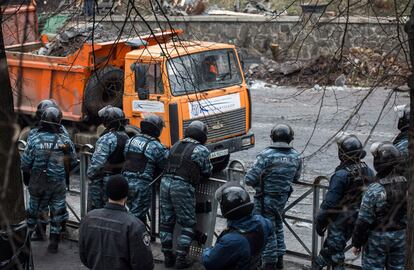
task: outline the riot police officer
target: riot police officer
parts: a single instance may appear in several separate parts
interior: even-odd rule
[[[376,143],[371,147],[371,152],[374,157],[374,167],[377,172],[376,178],[376,182],[370,185],[364,194],[358,217],[352,239],[353,251],[357,256],[363,247],[362,265],[362,269],[368,270],[369,269],[405,269],[406,237],[407,215],[407,191],[408,187],[406,178],[395,168],[398,163],[401,154],[394,145],[388,142]]]
[[[39,211],[48,207],[50,208],[51,221],[50,232],[50,242],[47,250],[52,253],[56,253],[58,249],[58,244],[62,227],[62,222],[68,219],[68,214],[66,208],[66,189],[65,178],[66,174],[65,169],[64,160],[68,159],[72,169],[77,163],[75,148],[71,140],[67,137],[61,135],[61,123],[62,113],[57,107],[49,107],[44,112],[41,118],[40,127],[30,140],[21,158],[21,168],[23,172],[23,178],[25,185],[28,185],[30,196],[27,222],[29,227],[35,228]]]
[[[55,100],[51,99],[46,99],[39,102],[35,115],[35,123],[33,127],[31,129],[29,133],[27,141],[29,141],[32,136],[36,133],[41,126],[40,122],[41,120],[42,115],[46,108],[53,107],[59,108]],[[65,135],[69,138],[70,138],[69,134],[66,128],[62,125],[61,126],[61,133]]]
[[[316,218],[316,230],[319,235],[323,236],[326,229],[328,229],[328,233],[319,255],[316,259],[313,269],[321,269],[330,264],[334,270],[340,270],[344,269],[344,252],[347,241],[351,238],[361,201],[363,192],[366,188],[373,180],[374,173],[362,160],[366,154],[360,141],[355,135],[344,135],[339,138],[337,142],[340,165],[336,168],[335,172],[330,179],[329,186],[326,196],[320,207],[320,210]]]
[[[402,111],[402,114],[398,122],[398,128],[400,132],[394,140],[393,143],[396,148],[401,152],[401,163],[398,164],[399,169],[402,174],[406,177],[408,177],[408,172],[407,168],[409,167],[408,142],[408,133],[410,117],[410,107],[407,105],[405,105]]]
[[[164,167],[168,153],[167,149],[161,144],[158,138],[161,134],[164,124],[162,118],[156,115],[149,115],[142,120],[140,126],[142,134],[138,134],[127,141],[124,152],[125,158],[125,162],[123,174],[129,183],[129,191],[127,204],[131,213],[138,218],[145,224],[146,220],[146,215],[149,209],[151,200],[151,188],[149,185],[154,179],[160,175]]]
[[[105,188],[109,176],[121,173],[124,163],[125,158],[123,153],[126,143],[129,138],[125,131],[125,126],[127,121],[123,112],[121,109],[109,105],[99,110],[98,115],[103,121],[104,126],[106,129],[96,143],[96,147],[91,159],[91,162],[87,171],[87,174],[90,181],[88,188],[88,210],[102,208],[107,200]]]
[[[277,252],[277,269],[283,269],[283,256],[287,250],[284,241],[283,222],[282,220],[283,210],[292,191],[292,182],[297,181],[300,177],[302,163],[298,153],[290,144],[294,137],[294,133],[291,127],[286,124],[278,124],[272,130],[270,136],[273,144],[261,152],[257,157],[253,167],[246,173],[246,184],[253,187],[256,191],[255,200],[255,214],[260,214],[274,222],[277,241],[277,250],[272,249],[270,245],[267,245],[263,252],[262,257],[263,262],[270,269],[274,267],[274,252]]]
[[[196,224],[196,208],[195,187],[201,180],[210,176],[212,169],[212,165],[209,159],[210,152],[204,145],[207,140],[207,127],[202,121],[192,121],[185,131],[185,138],[173,145],[170,151],[168,160],[164,176],[161,181],[160,194],[161,216],[160,234],[162,249],[165,259],[164,263],[166,267],[171,267],[175,266],[178,270],[190,267],[193,262],[187,257],[189,249],[194,236],[194,227]],[[174,227],[176,222],[181,225],[181,233],[178,239],[177,243],[176,258],[173,252],[173,235]]]
[[[252,215],[254,205],[245,189],[235,182],[228,182],[217,190],[215,196],[216,200],[220,203],[221,213],[227,220],[227,227],[218,238],[214,247],[204,250],[202,258],[202,263],[207,270],[220,270],[239,269],[254,270],[260,268],[261,252],[266,244],[276,250],[276,242],[273,223],[269,220],[260,215]]]
[[[51,99],[45,99],[38,104],[35,116],[36,121],[34,125],[31,129],[28,135],[27,140],[27,144],[36,136],[34,136],[41,127],[41,118],[44,111],[49,107],[54,107],[59,108],[55,100]],[[32,240],[46,240],[46,232],[48,221],[49,210],[46,204],[44,209],[39,209],[39,218],[38,220],[39,224],[37,224],[34,236],[33,235]],[[61,135],[67,136],[68,139],[71,139],[65,127],[62,124],[60,130]],[[67,170],[66,175],[66,183],[68,183],[69,173]],[[63,227],[63,232],[65,229]],[[61,226],[65,227],[65,225]]]

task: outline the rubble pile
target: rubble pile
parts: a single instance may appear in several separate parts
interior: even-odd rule
[[[404,84],[407,80],[400,75],[409,73],[407,64],[393,55],[369,49],[356,47],[349,50],[349,52],[340,59],[334,57],[322,56],[310,61],[299,61],[277,62],[267,58],[261,57],[261,64],[251,64],[247,70],[247,76],[251,79],[256,79],[263,80],[271,84],[286,85],[291,85],[309,87],[316,85],[333,85],[342,86],[346,85],[363,86],[379,85],[384,86],[392,86]]]
[[[244,9],[243,8],[243,13],[256,14],[270,15],[274,15],[275,11],[271,8],[271,3],[268,1],[262,1],[250,0],[246,5]]]
[[[67,28],[60,33],[52,40],[43,47],[33,53],[40,55],[63,57],[71,54],[75,52],[82,47],[85,42],[92,41],[92,32],[94,37],[94,42],[102,42],[111,40],[115,40],[119,37],[116,34],[106,30],[102,25],[98,24],[86,23],[88,24],[81,24]]]
[[[157,8],[157,13],[163,13],[167,14],[171,16],[179,16],[194,15],[198,15],[203,14],[206,9],[206,1],[204,0],[165,0],[163,1],[162,2],[162,6],[163,12],[162,12]]]

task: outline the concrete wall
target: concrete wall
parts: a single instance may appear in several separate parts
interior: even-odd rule
[[[125,30],[133,35],[138,32],[148,32],[147,22],[152,29],[161,28],[182,28],[185,32],[185,39],[205,40],[218,42],[233,43],[240,47],[247,48],[250,55],[258,55],[263,54],[271,56],[271,43],[279,44],[279,59],[308,59],[322,55],[335,53],[344,40],[345,48],[354,47],[367,47],[388,52],[392,50],[396,52],[401,51],[400,40],[406,40],[402,25],[385,18],[380,19],[374,18],[350,17],[347,23],[346,18],[334,18],[324,17],[320,18],[315,16],[305,19],[295,16],[268,17],[264,16],[202,16],[170,17],[168,21],[160,16],[157,21],[156,17],[146,18],[146,24],[138,18],[135,22],[125,22],[125,18],[121,16],[114,16],[97,20],[109,27],[121,29],[123,25]],[[343,37],[346,31],[345,40]]]

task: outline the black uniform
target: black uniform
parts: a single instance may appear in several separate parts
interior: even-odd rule
[[[104,208],[94,210],[88,213],[82,221],[80,231],[79,243],[80,257],[83,264],[91,269],[102,270],[106,269],[113,270],[133,270],[138,269],[142,270],[153,269],[154,267],[152,254],[150,246],[150,237],[143,223],[131,214],[127,213],[126,208],[120,205],[111,203],[107,203]]]

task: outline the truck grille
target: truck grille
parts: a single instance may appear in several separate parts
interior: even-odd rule
[[[245,133],[246,129],[246,108],[242,108],[236,110],[208,116],[196,118],[189,120],[183,122],[183,132],[187,128],[190,123],[195,120],[199,120],[207,124],[208,128],[208,141],[216,140],[217,139],[234,135],[241,134]]]

